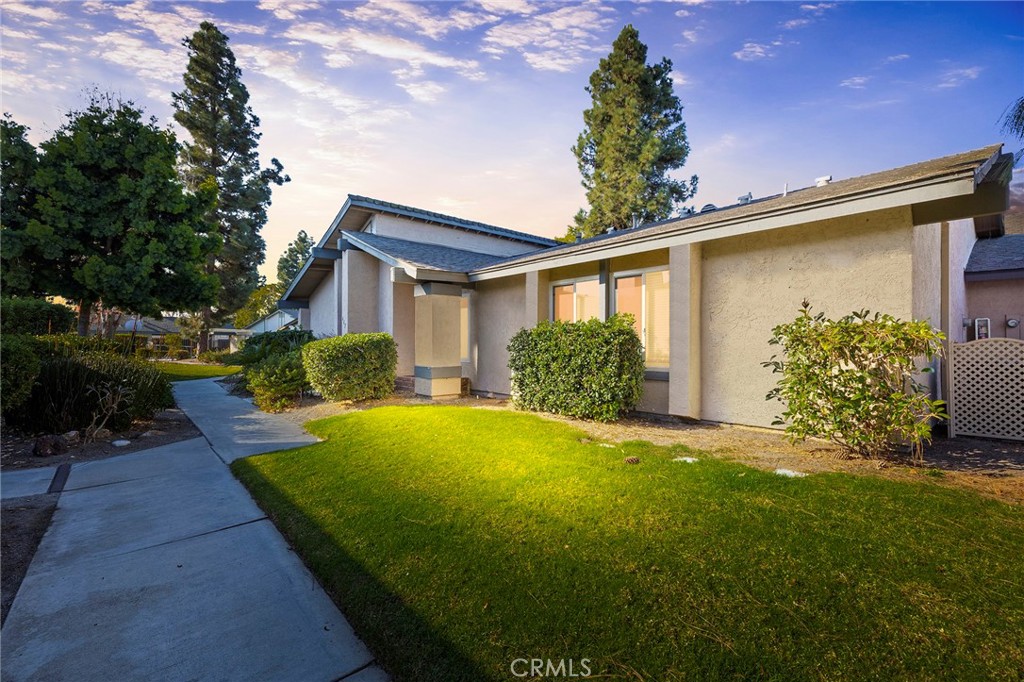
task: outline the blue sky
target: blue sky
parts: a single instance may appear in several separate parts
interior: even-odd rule
[[[32,128],[31,139],[38,143],[62,123],[62,113],[83,105],[87,87],[120,93],[166,123],[171,121],[170,93],[180,88],[187,55],[179,42],[209,18],[230,37],[263,132],[261,155],[280,158],[293,181],[276,190],[266,229],[269,275],[284,247],[301,228],[319,238],[349,193],[362,194],[550,236],[559,235],[585,200],[571,148],[581,130],[587,80],[624,24],[633,23],[649,48],[649,60],[670,57],[693,152],[679,176],[699,175],[699,193],[691,204],[729,204],[748,192],[761,196],[809,185],[820,175],[846,178],[1002,141],[1013,151],[1022,145],[1001,133],[1000,119],[1007,106],[1024,94],[1024,3],[752,2],[532,2],[521,0],[319,2],[312,0],[274,0],[214,2],[4,2],[0,6],[3,110]]]

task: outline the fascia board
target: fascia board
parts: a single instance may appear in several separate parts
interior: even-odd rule
[[[781,209],[759,216],[741,216],[694,228],[681,226],[678,231],[643,235],[624,243],[596,244],[592,248],[560,256],[554,255],[504,267],[500,264],[471,272],[468,279],[473,282],[506,277],[536,271],[618,257],[661,248],[697,243],[841,217],[971,194],[975,189],[973,168],[951,179],[947,177],[935,179],[909,187],[829,200],[818,205],[804,205]]]

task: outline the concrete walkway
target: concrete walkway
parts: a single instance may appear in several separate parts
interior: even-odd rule
[[[17,595],[2,632],[1,680],[96,680],[268,680],[382,682],[388,680],[325,593],[224,464],[234,458],[313,442],[313,438],[285,420],[256,411],[247,401],[227,395],[212,379],[175,384],[177,402],[207,436],[109,459],[73,465],[53,519]]]

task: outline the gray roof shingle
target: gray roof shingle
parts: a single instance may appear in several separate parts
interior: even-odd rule
[[[1011,270],[1024,270],[1024,235],[1004,235],[999,237],[979,240],[975,243],[965,270],[966,273],[976,273]]]
[[[397,261],[419,268],[449,272],[467,273],[471,270],[493,264],[509,258],[508,256],[492,255],[432,244],[416,242],[362,232],[356,233],[345,232],[345,237],[353,243],[366,246],[388,256]]]

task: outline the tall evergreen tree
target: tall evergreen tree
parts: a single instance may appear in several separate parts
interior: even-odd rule
[[[310,256],[315,242],[304,230],[300,230],[295,240],[290,243],[278,261],[277,268],[278,283],[283,292],[297,275]]]
[[[242,306],[259,283],[258,267],[265,261],[265,244],[260,232],[266,221],[272,186],[289,181],[277,159],[272,159],[270,168],[261,168],[258,155],[259,121],[249,106],[249,94],[241,79],[241,72],[228,45],[228,38],[211,22],[203,22],[195,33],[182,41],[189,51],[189,61],[184,76],[184,90],[173,94],[174,118],[191,136],[191,142],[184,145],[181,167],[189,185],[195,187],[212,180],[217,186],[217,203],[207,216],[210,229],[221,236],[223,244],[220,252],[207,263],[207,271],[220,279],[220,289],[217,304],[201,311],[207,328],[224,319]],[[200,350],[206,350],[207,334],[200,336]]]
[[[207,258],[218,246],[217,236],[203,235],[203,216],[212,202],[212,191],[188,193],[181,183],[175,167],[179,146],[172,132],[158,127],[154,118],[144,122],[141,111],[132,104],[96,95],[85,110],[69,113],[67,122],[40,146],[41,154],[33,182],[37,197],[24,232],[23,253],[32,270],[35,289],[80,302],[79,334],[87,334],[90,315],[95,304],[143,315],[159,315],[161,311],[195,308],[214,300],[217,281],[203,270]]]
[[[592,74],[586,91],[592,96],[592,106],[583,113],[585,127],[573,148],[591,209],[578,212],[569,231],[571,235],[593,236],[609,229],[629,229],[634,219],[645,222],[670,217],[676,206],[696,194],[697,177],[693,175],[688,182],[674,179],[668,173],[683,166],[690,150],[682,117],[682,105],[673,92],[672,63],[667,57],[653,65],[647,65],[647,47],[639,39],[638,30],[627,24],[614,42],[612,51]]]
[[[2,284],[5,295],[39,293],[32,261],[32,240],[27,230],[35,199],[33,181],[38,165],[37,149],[27,140],[28,128],[14,121],[6,112],[0,122],[0,260],[2,264]]]

